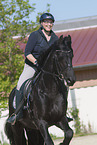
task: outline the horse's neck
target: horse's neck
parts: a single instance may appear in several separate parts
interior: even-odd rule
[[[54,69],[53,64],[53,60],[52,55],[49,55],[45,61],[43,68],[45,71],[52,73],[54,72],[54,70],[53,67]]]
[[[45,92],[49,94],[50,93],[55,94],[56,92],[60,92],[59,87],[60,89],[60,80],[53,74],[55,73],[45,72],[47,73],[43,73],[41,77],[41,81],[40,82],[44,91]]]

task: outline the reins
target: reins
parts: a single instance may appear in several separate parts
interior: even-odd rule
[[[62,80],[60,81],[65,80],[63,78],[63,74],[59,75],[57,75],[57,74],[46,71],[45,70],[41,68],[41,72],[51,75],[51,76],[56,77],[60,80]]]

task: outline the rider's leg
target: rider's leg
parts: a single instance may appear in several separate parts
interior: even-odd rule
[[[21,75],[20,76],[19,80],[17,84],[17,90],[20,90],[21,87],[24,82],[30,78],[32,78],[34,75],[36,70],[34,69],[36,68],[33,68],[30,66],[26,64],[25,63],[24,69]]]
[[[35,69],[26,64],[25,63],[24,69],[20,77],[17,85],[16,94],[16,112],[15,110],[16,114],[15,112],[12,116],[8,118],[7,122],[8,122],[12,124],[16,123],[15,122],[15,121],[20,120],[23,116],[22,110],[23,106],[23,103],[20,104],[22,105],[19,105],[23,98],[22,99],[22,95],[19,90],[20,90],[20,88],[25,81],[30,78],[33,77],[34,73],[35,73]]]
[[[15,92],[16,96],[16,111],[8,118],[7,122],[12,123],[10,124],[14,125],[14,123],[18,120],[22,119],[23,115],[23,109],[22,111],[23,105],[24,104],[21,105],[19,110],[17,112],[17,109],[22,99],[22,95],[19,90],[16,89],[16,94]]]

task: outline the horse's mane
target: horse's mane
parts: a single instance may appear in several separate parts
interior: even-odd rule
[[[59,46],[63,44],[66,46],[66,45],[70,46],[71,50],[73,51],[71,47],[71,39],[70,35],[66,36],[65,35],[64,39],[62,34],[59,39],[54,42],[55,43],[51,45],[48,49],[49,50],[44,51],[39,57],[37,61],[38,61],[39,66],[42,67],[45,62],[46,58],[47,60],[48,55],[49,55],[55,51],[55,50],[59,50],[61,48]],[[64,47],[65,49],[67,48],[65,47]],[[65,50],[64,49],[64,51],[65,51]]]
[[[42,67],[45,62],[46,58],[47,60],[48,55],[49,55],[55,51],[57,49],[55,48],[59,46],[57,44],[58,40],[57,39],[54,43],[54,44],[51,45],[46,51],[42,52],[42,53],[39,57],[37,61],[38,61],[39,66],[41,66]]]

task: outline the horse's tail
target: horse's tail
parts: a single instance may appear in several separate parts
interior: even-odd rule
[[[9,140],[11,145],[15,145],[14,140],[12,129],[11,124],[6,122],[4,130],[6,135]]]

